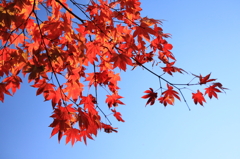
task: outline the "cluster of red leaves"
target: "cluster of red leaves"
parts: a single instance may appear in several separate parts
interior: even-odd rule
[[[203,102],[206,102],[204,95],[209,95],[207,96],[211,99],[214,95],[215,98],[218,98],[217,93],[218,93],[224,92],[224,89],[228,89],[223,87],[222,88],[222,84],[218,82],[214,83],[213,83],[205,89],[205,92],[203,96],[203,93],[201,91],[197,90],[197,93],[192,93],[192,98],[195,104],[201,104],[203,107]],[[173,90],[173,88],[171,85],[167,84],[167,90],[161,93],[160,97],[158,98],[159,102],[165,106],[169,105],[173,105],[174,103],[175,98],[179,100],[180,100],[179,94],[177,91]],[[148,104],[152,105],[154,104],[156,99],[158,95],[158,93],[154,92],[152,88],[149,88],[151,89],[145,91],[144,93],[149,93],[146,95],[142,96],[142,98],[147,99],[148,97],[148,100],[146,104],[147,106]],[[200,85],[209,83],[210,82],[217,80],[215,79],[209,79],[211,74],[209,74],[204,77],[200,76],[193,75],[198,78],[199,78],[199,83],[195,84],[191,84],[194,85],[200,84]],[[180,93],[181,90],[173,84],[172,85],[176,88],[177,88]],[[185,84],[188,85],[192,85],[190,84]]]
[[[99,112],[103,112],[97,102],[97,87],[102,87],[109,93],[106,96],[106,104],[111,111],[114,117],[119,121],[124,122],[120,113],[116,111],[116,106],[125,104],[119,99],[124,98],[118,94],[120,77],[118,70],[126,71],[130,67],[142,66],[146,63],[161,63],[163,72],[171,75],[176,72],[183,73],[183,69],[174,66],[176,59],[170,50],[174,47],[165,40],[171,35],[164,33],[160,26],[161,21],[141,16],[141,9],[139,0],[101,0],[95,1],[91,0],[86,4],[80,4],[81,2],[62,0],[2,0],[0,4],[0,43],[3,45],[0,49],[0,75],[3,79],[0,83],[0,99],[3,103],[5,94],[10,95],[14,94],[20,87],[22,81],[20,73],[28,77],[28,82],[33,82],[32,86],[37,89],[36,95],[42,94],[46,102],[51,100],[53,111],[53,121],[49,126],[53,128],[51,136],[58,134],[58,140],[60,141],[62,136],[66,136],[66,144],[71,140],[72,145],[77,141],[84,141],[86,145],[86,139],[93,139],[97,134],[98,130],[104,129],[106,133],[117,132],[115,127],[114,129],[110,123],[104,123],[101,119]],[[158,100],[165,105],[174,103],[174,98],[181,99],[171,84],[167,84],[167,90],[163,92]],[[220,83],[217,83],[207,88],[205,94],[216,97],[222,87]],[[153,105],[158,94],[151,89],[146,91],[147,95],[142,98],[148,98],[147,104]],[[193,95],[194,101],[201,104],[205,100],[199,92]],[[199,75],[200,84],[205,84],[213,80]],[[69,3],[76,6],[82,14],[74,12],[68,5]],[[95,96],[84,89],[95,87]],[[49,15],[45,17],[39,16],[39,13],[45,13],[45,10]],[[105,118],[106,114],[102,114]]]
[[[161,93],[161,95],[158,99],[160,103],[161,103],[165,106],[167,106],[167,104],[173,105],[174,103],[175,98],[179,99],[180,101],[180,97],[178,95],[178,91],[177,93],[174,89],[173,91],[173,87],[167,84],[167,90]],[[145,99],[148,98],[148,100],[146,104],[147,106],[148,104],[152,105],[154,104],[156,99],[157,99],[158,95],[158,93],[154,92],[152,88],[149,88],[149,90],[147,90],[143,93],[148,93],[148,94],[141,97]]]

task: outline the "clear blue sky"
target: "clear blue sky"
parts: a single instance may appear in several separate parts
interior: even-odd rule
[[[0,159],[7,159],[91,159],[168,159],[240,159],[240,106],[239,102],[240,96],[240,87],[239,83],[240,75],[240,52],[240,0],[178,0],[164,1],[158,0],[141,0],[143,10],[141,14],[151,18],[164,19],[163,28],[165,32],[172,34],[172,38],[168,40],[174,47],[173,52],[178,60],[176,65],[190,72],[197,74],[201,73],[205,75],[212,72],[212,77],[217,78],[226,87],[230,89],[226,94],[223,93],[219,95],[219,100],[216,99],[208,100],[204,107],[196,105],[192,102],[190,90],[184,90],[183,92],[192,111],[189,112],[184,102],[178,102],[173,106],[165,107],[157,102],[154,106],[145,107],[146,100],[140,98],[148,87],[158,88],[158,79],[147,72],[139,68],[132,72],[122,73],[121,89],[120,94],[125,97],[122,101],[127,105],[119,106],[118,110],[122,113],[125,123],[120,123],[111,118],[113,125],[119,128],[119,132],[110,134],[99,132],[97,138],[93,141],[88,140],[88,145],[78,142],[73,147],[69,144],[65,146],[65,139],[59,145],[56,137],[50,138],[51,128],[47,127],[52,121],[50,117],[52,110],[49,102],[43,102],[43,96],[35,96],[36,92],[36,88],[31,88],[25,80],[20,90],[16,93],[14,97],[6,96],[5,103],[0,103],[0,149]],[[188,83],[191,79],[191,75],[174,76],[175,78],[165,76],[171,81]],[[100,106],[105,106],[103,98]],[[152,69],[157,72],[159,67]]]

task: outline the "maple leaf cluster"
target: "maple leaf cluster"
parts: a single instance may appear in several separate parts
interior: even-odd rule
[[[116,128],[112,127],[110,122],[107,116],[99,106],[97,96],[98,88],[103,88],[106,92],[106,105],[109,109],[112,115],[117,121],[124,122],[121,113],[117,111],[117,106],[125,104],[120,100],[124,97],[118,94],[119,90],[118,83],[121,79],[120,78],[119,70],[125,71],[138,66],[143,68],[167,83],[167,88],[157,100],[165,106],[169,104],[173,105],[175,98],[180,100],[179,92],[182,94],[180,89],[159,75],[146,68],[144,64],[149,63],[160,63],[162,71],[170,75],[177,72],[182,73],[187,72],[182,69],[175,66],[176,59],[170,50],[174,47],[165,40],[171,35],[163,33],[160,20],[150,18],[141,16],[141,4],[139,0],[101,0],[95,1],[91,0],[86,4],[82,4],[74,0],[2,0],[0,4],[0,42],[2,45],[0,48],[0,75],[3,79],[0,83],[0,100],[4,102],[4,95],[13,95],[21,85],[23,76],[28,78],[28,83],[33,82],[31,86],[37,89],[36,95],[43,95],[45,101],[50,101],[53,109],[53,113],[50,117],[54,120],[49,126],[53,128],[51,136],[58,134],[59,142],[63,136],[66,136],[66,143],[71,141],[72,145],[78,141],[83,141],[87,144],[87,139],[93,139],[93,136],[97,136],[97,132],[102,129],[107,133],[117,132]],[[217,94],[224,90],[221,83],[217,82],[204,89],[209,98],[218,97]],[[153,105],[158,95],[151,87],[142,98],[148,99],[147,104]],[[202,105],[205,100],[203,95],[198,89],[197,93],[193,93],[193,101]],[[214,79],[209,79],[210,75],[203,77],[194,75],[195,78],[199,78],[200,82],[196,85],[202,85],[216,80]],[[75,6],[78,10],[73,11],[69,6]],[[89,90],[93,88],[93,94],[88,91],[83,91],[87,88]],[[108,123],[103,122],[102,118],[107,118]],[[43,13],[47,13],[45,17]]]
[[[203,106],[203,102],[206,102],[204,95],[209,95],[207,96],[211,99],[213,97],[218,98],[217,93],[225,92],[224,90],[228,88],[224,88],[221,83],[217,82],[214,83],[211,83],[210,86],[206,87],[205,90],[204,94],[199,90],[197,90],[197,93],[192,93],[192,98],[195,104],[199,104],[198,103]],[[167,89],[163,92],[162,92],[160,97],[158,98],[159,102],[165,106],[165,107],[168,105],[174,105],[175,98],[176,99],[181,100],[180,96],[179,95],[179,91],[182,95],[181,89],[175,86],[179,84],[174,84],[168,83],[167,85]],[[149,93],[141,97],[148,100],[146,104],[146,105],[151,104],[149,105],[153,105],[158,96],[158,93],[156,92],[151,88],[150,87],[148,91],[147,89],[144,93]],[[185,84],[188,85],[200,85],[208,83],[217,80],[215,79],[209,79],[210,75],[209,73],[207,76],[203,77],[201,75],[199,76],[194,75],[199,78],[199,83],[193,84]],[[175,87],[178,91],[172,89]],[[182,97],[184,98],[183,94]]]

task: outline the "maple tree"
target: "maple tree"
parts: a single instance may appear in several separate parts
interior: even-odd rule
[[[160,20],[141,16],[141,4],[139,0],[90,0],[86,5],[78,1],[72,0],[0,0],[0,41],[2,46],[0,48],[0,76],[2,81],[0,83],[0,100],[4,102],[4,95],[13,95],[19,89],[22,82],[22,77],[28,77],[28,81],[33,83],[31,86],[36,88],[36,95],[42,94],[46,102],[50,100],[53,110],[52,116],[53,121],[49,126],[53,128],[51,136],[58,135],[59,142],[63,136],[66,136],[66,143],[71,142],[72,146],[76,141],[83,141],[87,144],[87,139],[93,139],[97,134],[99,130],[103,129],[105,133],[117,132],[116,128],[113,127],[107,116],[98,105],[98,88],[103,88],[106,92],[106,105],[111,111],[113,116],[120,122],[124,122],[121,113],[117,111],[117,106],[125,104],[120,100],[124,97],[118,94],[118,82],[121,80],[119,70],[125,71],[132,70],[137,66],[142,68],[158,78],[160,86],[155,92],[153,88],[145,91],[142,98],[147,99],[146,105],[153,105],[157,99],[163,106],[174,105],[175,99],[182,100],[188,105],[179,86],[183,86],[188,87],[198,85],[207,87],[202,91],[198,90],[192,93],[193,103],[202,105],[205,101],[205,96],[218,98],[217,93],[224,92],[224,88],[220,82],[216,82],[216,79],[210,79],[210,74],[205,76],[192,74],[193,78],[189,83],[183,84],[175,84],[164,78],[165,74],[173,75],[175,73],[187,73],[186,71],[175,66],[176,59],[170,50],[174,47],[165,40],[171,35],[163,32]],[[145,66],[149,62],[154,66],[159,64],[163,74],[161,75],[156,74]],[[94,88],[93,93],[84,91],[87,85],[87,89]],[[103,122],[102,118],[106,118],[107,123]],[[166,83],[166,87],[162,86],[162,82]],[[197,79],[197,82],[192,82]]]

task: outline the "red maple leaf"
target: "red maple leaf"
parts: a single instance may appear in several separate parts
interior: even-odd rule
[[[16,89],[20,89],[20,84],[22,81],[22,80],[19,76],[15,75],[15,76],[6,77],[3,81],[4,82],[6,82],[6,88],[7,90],[11,88],[13,95],[16,91]]]
[[[206,101],[202,93],[202,91],[201,93],[198,89],[197,92],[198,93],[192,93],[192,97],[194,100],[194,102],[195,104],[200,103],[203,107],[203,102],[207,102]]]
[[[170,50],[174,47],[170,44],[167,43],[163,45],[165,49]]]
[[[91,134],[92,133],[89,133],[86,129],[85,131],[81,131],[80,133],[80,137],[78,141],[81,141],[82,137],[86,146],[87,144],[87,138],[91,139],[92,141],[93,139],[93,138]]]
[[[220,93],[221,91],[215,87],[217,87],[217,85],[213,85],[207,88],[205,88],[206,92],[205,90],[205,96],[207,93],[210,99],[212,98],[213,95],[215,98],[218,98],[217,93]]]
[[[193,75],[198,78],[199,78],[200,82],[199,83],[200,85],[205,84],[209,82],[215,81],[217,79],[209,79],[211,74],[212,73],[209,74],[204,77],[202,77],[201,73],[200,76],[199,76],[192,74]]]
[[[4,83],[0,83],[0,99],[3,103],[4,101],[4,93],[8,95],[12,95],[11,94],[6,88],[6,85]]]
[[[73,117],[72,114],[78,111],[73,107],[72,108],[73,104],[70,104],[64,107],[58,105],[56,109],[55,107],[54,114],[49,117],[51,117],[58,120],[62,120],[66,121],[68,120],[72,120]],[[54,125],[53,122],[52,124]],[[50,127],[52,127],[51,125]]]
[[[172,66],[176,63],[174,62],[170,62],[172,63],[168,63],[167,62],[166,67],[161,67],[163,70],[165,72],[171,75],[173,75],[171,74],[177,72],[181,73],[185,72],[185,73],[187,72],[183,70],[183,69],[175,67],[176,66]]]
[[[54,91],[54,87],[56,86],[50,83],[48,83],[44,80],[38,80],[40,81],[36,84],[32,85],[32,87],[38,88],[37,93],[36,91],[36,95],[39,95],[46,92],[53,91]]]
[[[135,31],[134,30],[133,37],[139,36],[138,37],[138,41],[142,41],[142,37],[143,38],[149,42],[150,42],[150,38],[149,34],[153,34],[152,35],[156,34],[156,33],[150,26],[154,24],[159,23],[159,21],[153,21],[153,19],[150,19],[146,17],[142,18],[140,26],[136,26],[134,27]]]
[[[122,119],[121,114],[121,113],[116,111],[116,109],[111,109],[111,110],[114,114],[115,118],[119,121],[126,122]]]
[[[124,103],[119,100],[119,99],[123,98],[123,97],[117,94],[113,94],[111,95],[107,95],[106,101],[105,101],[108,105],[108,106],[110,109],[113,105],[114,107],[118,106],[118,104],[126,105]]]
[[[51,101],[52,105],[53,110],[57,104],[60,103],[61,103],[61,98],[65,95],[63,94],[61,88],[62,90],[62,86],[61,86],[55,91],[51,91],[47,94],[44,95],[45,99],[45,101],[51,100],[52,102]]]
[[[224,88],[221,83],[217,82],[218,83],[212,83],[217,87],[221,89],[221,90],[225,92],[224,89],[228,89],[229,88]]]
[[[167,84],[167,87],[168,89],[162,93],[163,97],[161,97],[158,99],[160,102],[160,103],[164,104],[165,107],[167,104],[173,105],[174,104],[174,100],[176,97],[179,101],[180,99],[179,95],[178,97],[178,92],[174,90],[173,91],[173,87]]]
[[[102,84],[107,85],[109,80],[110,80],[110,78],[108,74],[110,74],[106,71],[102,71],[104,72],[87,73],[88,75],[88,77],[84,80],[86,81],[90,81],[89,84],[90,87],[93,83],[96,88],[97,84],[101,84],[100,85]]]
[[[80,101],[80,105],[83,104],[84,104],[84,110],[85,110],[94,115],[97,115],[98,113],[95,108],[95,105],[93,105],[97,103],[95,97],[90,94],[89,95],[85,97],[86,96],[82,96],[82,100]]]
[[[149,93],[148,94],[141,97],[142,98],[146,99],[149,98],[146,104],[147,106],[148,104],[153,105],[154,104],[157,97],[157,93],[154,92],[152,88],[148,88],[150,89],[143,92],[145,93]]]
[[[102,128],[104,128],[104,131],[107,133],[117,132],[116,133],[119,131],[115,130],[118,128],[114,128],[110,125],[109,125],[102,123]]]
[[[79,130],[75,128],[70,128],[72,129],[68,129],[65,133],[64,135],[66,135],[66,145],[71,139],[71,141],[72,147],[76,141],[79,140],[80,137],[79,136],[80,131]]]
[[[167,84],[167,87],[168,89],[162,93],[162,95],[167,96],[174,97],[180,100],[180,97],[178,96],[178,92],[174,90],[173,91],[173,87]]]
[[[127,65],[131,65],[131,66],[133,65],[131,60],[130,57],[127,56],[123,54],[114,54],[116,55],[112,57],[110,61],[110,62],[114,62],[114,68],[118,67],[123,70],[126,71],[126,67]]]
[[[217,79],[209,79],[211,74],[212,73],[208,74],[207,76],[203,77],[200,75],[200,84],[205,84],[212,81],[215,81]]]
[[[173,105],[174,103],[174,97],[170,96],[166,96],[168,97],[161,97],[158,99],[160,103],[162,103],[166,108],[167,104]]]
[[[80,98],[82,94],[83,88],[84,85],[80,82],[76,80],[77,81],[70,81],[64,84],[65,85],[67,86],[63,89],[63,91],[68,93],[67,98],[68,96],[68,99],[72,98],[74,102],[75,101],[76,102],[78,98]]]

